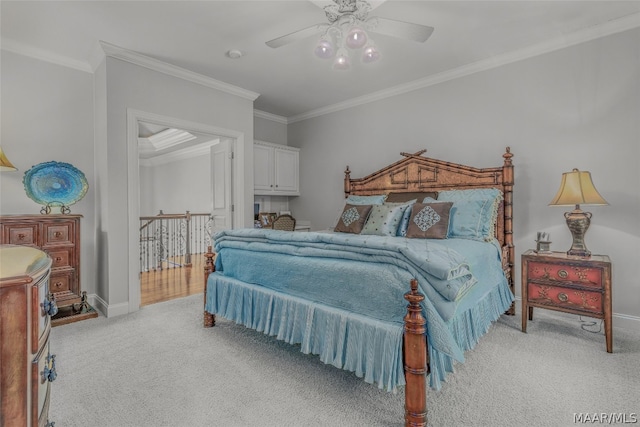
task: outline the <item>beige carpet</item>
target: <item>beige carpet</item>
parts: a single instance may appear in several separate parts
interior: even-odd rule
[[[52,329],[51,347],[56,356],[58,379],[53,383],[50,417],[57,427],[236,426],[402,426],[404,393],[392,394],[382,391],[351,374],[323,364],[316,357],[302,354],[297,348],[221,319],[214,329],[202,329],[202,294],[145,307],[135,314],[108,319],[100,317]],[[520,317],[502,317],[449,378],[440,392],[428,392],[429,425],[436,427],[576,426],[574,414],[622,414],[629,420],[640,412],[640,335],[614,328],[614,354],[606,354],[603,334],[583,331],[578,317],[538,310],[525,335],[519,330]]]

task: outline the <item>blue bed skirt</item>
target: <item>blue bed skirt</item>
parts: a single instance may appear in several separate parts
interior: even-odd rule
[[[205,310],[209,312],[291,344],[300,344],[302,353],[318,355],[322,362],[354,373],[366,381],[388,391],[396,392],[397,387],[405,384],[402,353],[403,333],[403,324],[378,320],[355,313],[285,294],[262,286],[250,284],[214,272],[208,278]],[[465,310],[458,313],[448,322],[448,327],[460,348],[465,351],[473,348],[481,336],[489,330],[491,323],[507,310],[513,300],[513,296],[507,286],[495,286],[478,301]],[[463,358],[446,354],[433,347],[428,339],[428,349],[430,361],[430,387],[439,390],[448,372],[453,372],[455,361],[463,362]]]

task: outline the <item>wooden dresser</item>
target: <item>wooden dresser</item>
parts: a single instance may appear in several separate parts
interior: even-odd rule
[[[50,353],[49,339],[51,327],[51,315],[55,314],[56,307],[49,290],[49,280],[52,262],[51,258],[44,252],[35,248],[0,244],[0,427],[48,427],[53,425],[48,419],[51,385],[56,377],[55,356]]]
[[[80,223],[81,215],[9,215],[0,217],[0,244],[26,245],[40,249],[48,253],[52,259],[51,282],[50,286],[51,292],[55,294],[57,304],[61,307],[79,303],[81,299],[80,274]]]

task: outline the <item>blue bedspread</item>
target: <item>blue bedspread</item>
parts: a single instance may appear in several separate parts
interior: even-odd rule
[[[454,361],[464,361],[463,351],[473,347],[492,322],[507,309],[513,298],[501,270],[498,247],[489,243],[458,239],[436,240],[354,235],[338,233],[299,233],[268,230],[240,229],[221,232],[215,237],[216,273],[210,276],[207,293],[207,310],[292,343],[301,343],[303,352],[319,354],[322,361],[353,372],[389,391],[404,383],[402,372],[402,324],[407,305],[402,295],[408,291],[411,278],[418,279],[421,292],[425,293],[424,312],[427,324],[432,386],[438,389],[447,371],[452,371]],[[375,335],[377,354],[362,346],[367,336]],[[288,325],[283,319],[293,314],[297,320]]]

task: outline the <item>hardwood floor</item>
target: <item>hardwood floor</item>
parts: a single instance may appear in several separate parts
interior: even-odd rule
[[[196,254],[192,256],[192,267],[165,268],[141,273],[140,278],[141,306],[143,306],[203,292],[204,290],[204,254]]]

